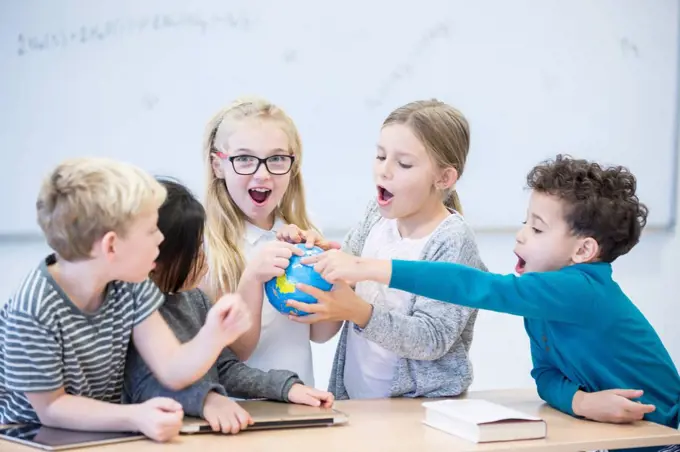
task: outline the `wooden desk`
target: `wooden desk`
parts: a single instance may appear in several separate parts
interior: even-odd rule
[[[646,422],[629,425],[614,425],[578,420],[550,408],[539,399],[534,390],[508,390],[504,391],[472,392],[466,397],[485,399],[540,416],[548,423],[547,439],[501,443],[474,444],[423,425],[422,399],[394,399],[363,401],[342,401],[336,403],[336,408],[349,414],[349,424],[342,426],[299,429],[243,432],[235,436],[205,434],[190,436],[182,436],[170,443],[160,444],[145,440],[97,447],[101,452],[169,452],[195,450],[203,452],[246,451],[250,452],[261,451],[294,452],[398,451],[420,452],[431,451],[523,451],[560,452],[680,444],[680,431]],[[36,450],[18,444],[0,441],[1,452],[28,452]]]

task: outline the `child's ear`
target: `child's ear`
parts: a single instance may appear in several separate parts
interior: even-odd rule
[[[435,187],[440,190],[446,190],[454,186],[458,179],[458,173],[456,169],[452,167],[447,167],[441,171],[438,178],[435,183]]]
[[[118,238],[116,232],[110,231],[105,234],[97,243],[95,252],[103,257],[108,260],[112,259],[115,253],[116,243]]]
[[[599,254],[599,245],[597,241],[591,237],[587,237],[580,240],[579,246],[572,257],[572,261],[575,263],[586,263],[595,261]]]
[[[214,154],[210,153],[211,164],[214,176],[219,179],[224,179],[224,173],[222,164],[222,160]]]

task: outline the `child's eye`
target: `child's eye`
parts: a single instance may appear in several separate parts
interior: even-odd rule
[[[407,169],[409,169],[413,167],[413,165],[402,163],[400,162],[399,164],[402,168]]]
[[[377,155],[376,158],[376,159],[380,161],[383,161],[387,158],[384,156]]]
[[[533,232],[537,234],[541,233],[542,231],[534,227],[532,227]]]

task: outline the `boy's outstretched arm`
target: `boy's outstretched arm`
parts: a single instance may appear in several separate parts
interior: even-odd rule
[[[386,284],[394,288],[432,299],[469,307],[511,314],[531,318],[576,323],[581,323],[592,318],[592,311],[595,307],[593,287],[584,272],[568,267],[559,271],[535,273],[528,273],[522,276],[494,274],[456,263],[428,261],[379,260],[356,257],[348,258],[335,251],[331,251],[303,259],[303,263],[314,264],[314,268],[330,281],[343,280],[349,283],[370,280]]]
[[[453,263],[394,260],[392,264],[390,287],[421,294],[439,300],[470,307],[517,315],[523,317],[574,323],[582,323],[591,319],[594,306],[593,288],[583,272],[568,267],[560,271],[528,273],[521,276],[496,274]]]
[[[159,381],[170,390],[180,390],[190,385],[202,377],[214,364],[222,349],[233,342],[250,327],[251,318],[240,296],[236,295],[226,295],[215,304],[208,314],[205,324],[194,338],[182,345],[157,310],[133,328],[133,339],[136,349]]]

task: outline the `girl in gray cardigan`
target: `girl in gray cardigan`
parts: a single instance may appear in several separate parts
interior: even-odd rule
[[[477,311],[390,289],[386,286],[370,282],[357,284],[354,291],[339,280],[331,292],[323,292],[305,285],[299,288],[317,298],[318,302],[310,305],[289,300],[288,305],[312,315],[290,318],[298,322],[337,321],[344,322],[332,370],[329,388],[336,398],[429,397],[455,396],[467,390],[473,379],[469,353]],[[381,131],[374,168],[374,177],[377,188],[377,199],[370,203],[362,221],[347,236],[342,251],[329,251],[335,258],[352,260],[354,256],[388,259],[417,259],[460,263],[485,270],[472,233],[460,214],[461,208],[454,187],[463,170],[469,147],[469,131],[467,122],[461,113],[444,103],[434,100],[413,102],[394,111],[385,121]],[[290,236],[309,238],[306,231],[291,231]],[[314,263],[314,257],[305,262]]]
[[[127,357],[123,400],[128,403],[140,403],[155,397],[168,397],[180,402],[186,415],[205,418],[216,432],[236,433],[253,422],[249,414],[228,396],[243,398],[260,398],[318,406],[331,406],[334,398],[330,393],[305,386],[295,373],[285,370],[271,370],[267,372],[252,368],[241,362],[229,349],[225,348],[214,365],[201,380],[181,391],[171,391],[161,385],[132,346]],[[150,277],[166,295],[164,303],[159,309],[161,314],[180,341],[185,342],[191,339],[198,333],[206,319],[211,303],[204,293],[195,287],[205,274],[202,240],[205,215],[203,207],[184,186],[173,181],[161,180],[167,191],[167,199],[159,211],[158,227],[166,238],[159,248],[156,269]]]

